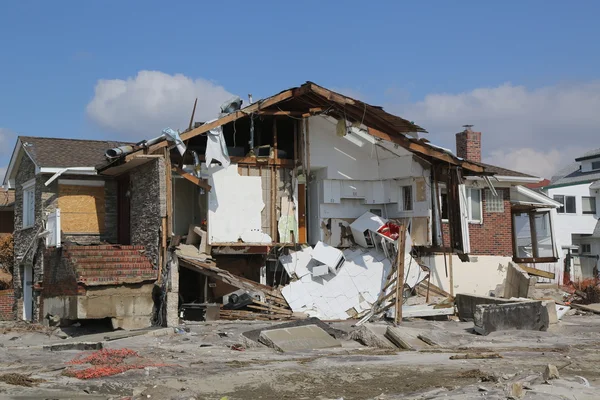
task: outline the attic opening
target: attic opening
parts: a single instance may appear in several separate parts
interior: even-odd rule
[[[274,149],[277,148],[277,158],[293,160],[296,153],[295,137],[297,139],[297,120],[284,116],[274,116],[254,114],[223,125],[223,132],[230,157],[248,157],[254,155],[258,157],[266,157],[275,158]],[[202,160],[206,151],[207,141],[206,135],[199,135],[189,140],[187,146],[189,151],[186,155],[185,164],[192,164],[191,151],[196,151]]]

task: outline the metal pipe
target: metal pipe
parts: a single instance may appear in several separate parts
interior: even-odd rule
[[[107,150],[105,153],[106,158],[110,159],[117,158],[121,156],[129,153],[133,151],[133,146],[129,145],[125,146],[123,146]]]

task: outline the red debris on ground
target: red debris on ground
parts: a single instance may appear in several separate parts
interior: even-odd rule
[[[156,367],[171,366],[167,364],[156,363],[143,359],[137,352],[124,348],[122,349],[103,349],[95,352],[85,357],[78,356],[66,364],[73,365],[91,364],[91,367],[81,369],[71,368],[65,370],[64,375],[77,378],[83,380],[116,375],[130,370],[141,369],[148,367]]]
[[[571,294],[570,298],[566,301],[576,303],[583,304],[600,303],[600,279],[592,278],[591,278],[576,282],[572,282],[567,286],[562,289]]]

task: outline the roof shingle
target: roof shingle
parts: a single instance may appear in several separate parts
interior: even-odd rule
[[[79,167],[94,167],[106,161],[104,154],[107,149],[129,144],[125,142],[93,140],[40,137],[21,136],[20,139],[24,146],[26,152],[33,160],[36,165],[40,167],[58,168]]]

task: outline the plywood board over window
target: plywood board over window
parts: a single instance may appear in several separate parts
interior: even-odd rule
[[[105,190],[104,186],[96,186],[59,184],[59,193],[58,206],[61,210],[61,225],[63,233],[79,233],[94,234],[103,233],[105,229]]]

